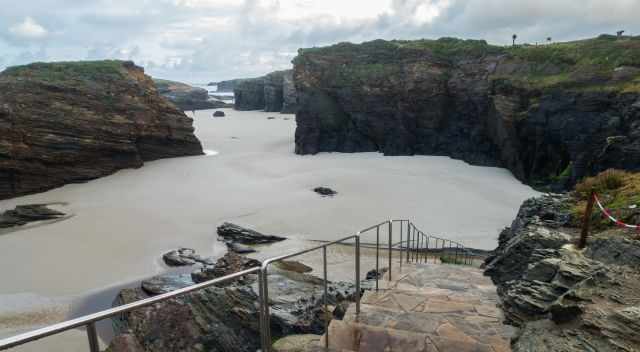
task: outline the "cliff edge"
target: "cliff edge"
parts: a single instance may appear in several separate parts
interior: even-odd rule
[[[120,169],[141,167],[143,162],[162,158],[202,154],[201,144],[194,134],[193,120],[159,95],[151,78],[144,74],[144,70],[131,62],[115,61],[88,61],[83,62],[39,63],[9,68],[0,73],[0,199],[43,191],[69,183],[85,181],[110,174]]]
[[[640,37],[617,37],[604,35],[594,39],[537,46],[502,47],[490,45],[483,41],[446,38],[436,40],[394,41],[378,40],[361,44],[344,43],[322,48],[301,49],[294,61],[294,80],[298,96],[296,153],[311,154],[321,152],[363,152],[380,151],[387,155],[445,155],[475,164],[508,168],[519,179],[532,185],[554,185],[557,190],[569,187],[585,176],[611,168],[640,170]]]

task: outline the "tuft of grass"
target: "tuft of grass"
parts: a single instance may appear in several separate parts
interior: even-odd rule
[[[582,199],[588,199],[592,191],[594,191],[599,194],[605,194],[617,190],[623,186],[624,186],[631,174],[623,170],[609,169],[593,177],[586,178],[575,186],[575,193]]]
[[[603,172],[596,176],[587,178],[576,185],[573,195],[575,204],[572,209],[573,217],[576,222],[574,225],[579,226],[584,216],[587,202],[592,190],[595,190],[600,200],[605,208],[612,209],[616,217],[625,222],[634,224],[640,220],[640,182],[640,173],[635,173],[612,169]],[[615,224],[604,218],[596,205],[591,218],[593,228],[600,230],[615,227]]]

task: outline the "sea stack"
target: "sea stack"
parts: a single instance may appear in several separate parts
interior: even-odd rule
[[[39,63],[9,68],[0,74],[0,199],[38,192],[75,182],[81,182],[107,175],[124,168],[138,168],[146,161],[163,158],[202,154],[201,144],[194,134],[193,120],[159,95],[151,78],[131,61],[113,61]]]

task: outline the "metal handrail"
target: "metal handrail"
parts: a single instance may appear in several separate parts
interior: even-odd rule
[[[434,236],[426,235],[415,226],[410,220],[394,219],[382,222],[358,232],[354,235],[293,253],[267,259],[259,266],[239,272],[155,296],[74,319],[4,339],[0,340],[0,351],[14,347],[79,327],[86,326],[90,352],[99,352],[98,338],[95,323],[102,320],[143,307],[238,278],[250,274],[258,273],[258,285],[259,321],[262,351],[267,352],[271,351],[271,334],[268,283],[268,269],[270,264],[322,249],[323,259],[325,334],[325,347],[329,346],[328,322],[329,324],[328,312],[327,247],[355,239],[355,291],[356,315],[359,315],[361,294],[360,285],[360,236],[376,228],[376,292],[379,288],[378,284],[380,275],[379,260],[380,238],[380,228],[388,225],[388,280],[392,281],[392,265],[394,248],[393,237],[393,223],[400,223],[400,248],[395,251],[400,253],[399,263],[401,271],[403,262],[428,262],[428,251],[438,249],[438,242],[442,242],[440,249],[450,251],[455,248],[454,263],[459,263],[459,253],[463,264],[468,264],[469,260],[474,260],[467,249],[460,243]],[[430,249],[430,239],[436,240],[436,245]],[[449,247],[444,246],[448,241]],[[402,238],[406,234],[406,241]],[[403,249],[402,243],[406,243]]]
[[[134,302],[105,310],[67,321],[11,337],[0,340],[0,350],[4,350],[79,327],[86,326],[89,342],[90,352],[98,352],[99,348],[95,323],[102,320],[124,313],[160,302],[195,291],[203,289],[217,284],[226,282],[249,274],[258,273],[260,269],[258,266],[239,272],[183,288]]]

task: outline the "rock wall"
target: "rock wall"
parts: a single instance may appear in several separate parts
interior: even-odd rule
[[[232,80],[223,81],[217,82],[212,82],[207,85],[209,86],[217,86],[217,92],[234,92],[236,85],[247,79],[234,79]]]
[[[267,112],[296,113],[297,109],[297,96],[293,79],[293,72],[289,69],[284,71],[275,71],[263,77],[252,79],[247,79],[237,84],[234,91],[236,108],[238,110],[263,110]]]
[[[264,95],[265,104],[264,111],[269,112],[279,112],[283,109],[284,99],[283,93],[284,93],[283,87],[285,71],[277,71],[269,74],[265,76]]]
[[[640,275],[636,269],[640,259],[640,241],[634,240],[626,232],[604,233],[593,236],[585,251],[578,251],[569,244],[574,243],[577,229],[571,228],[570,197],[546,195],[542,197],[528,200],[523,204],[511,227],[505,229],[500,235],[499,246],[492,257],[488,257],[485,274],[490,276],[498,288],[502,307],[508,322],[521,329],[512,342],[513,352],[562,351],[632,351],[640,345],[640,338],[636,332],[640,318],[640,310],[637,305],[637,293],[640,288]]]
[[[257,110],[263,110],[265,107],[265,77],[259,77],[261,78],[248,79],[238,83],[234,89],[235,105],[235,109],[240,111]]]
[[[321,152],[361,152],[380,151],[387,155],[444,155],[481,165],[507,167],[519,179],[534,185],[554,184],[561,189],[583,177],[611,167],[638,170],[640,166],[640,36],[617,41],[606,36],[586,41],[548,46],[507,48],[488,45],[483,41],[466,41],[449,38],[415,41],[374,41],[358,45],[345,43],[323,48],[303,49],[294,61],[294,79],[298,95],[299,110],[297,114],[296,153],[311,154]],[[615,60],[602,55],[608,51]]]
[[[223,102],[215,101],[209,99],[209,95],[206,89],[195,87],[179,82],[160,79],[154,79],[158,93],[176,105],[180,109],[183,111],[187,111],[231,107],[231,105]]]
[[[138,67],[131,62],[113,61],[38,64],[9,68],[0,74],[0,199],[42,191],[74,182],[81,182],[110,174],[120,169],[141,167],[143,162],[162,158],[202,154],[201,144],[194,134],[193,121],[173,105],[159,95],[152,80]]]

